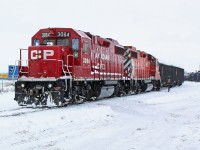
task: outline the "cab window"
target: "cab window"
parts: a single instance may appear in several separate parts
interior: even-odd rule
[[[88,54],[89,50],[89,43],[88,42],[84,42],[83,45],[83,50],[84,54]]]
[[[69,39],[58,39],[57,41],[57,45],[66,46],[70,45],[69,44]]]
[[[55,40],[53,39],[47,39],[43,41],[43,44],[46,45],[55,45]]]
[[[73,38],[72,41],[72,50],[79,50],[79,39],[77,38]]]
[[[39,46],[40,44],[40,40],[36,39],[34,41],[34,46]]]

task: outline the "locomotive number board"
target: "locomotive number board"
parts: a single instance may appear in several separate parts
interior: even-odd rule
[[[70,33],[68,32],[56,32],[56,36],[59,37],[70,37]],[[50,37],[50,32],[43,32],[41,36],[43,37],[41,38],[45,38]]]

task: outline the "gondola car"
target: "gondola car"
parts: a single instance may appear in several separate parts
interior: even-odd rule
[[[174,66],[170,65],[162,64],[164,63],[159,63],[159,70],[161,77],[161,86],[170,86],[168,85],[172,86],[179,85],[179,86],[182,85],[183,81],[184,83],[184,69]]]

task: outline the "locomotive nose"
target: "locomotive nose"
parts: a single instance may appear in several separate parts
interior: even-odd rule
[[[56,46],[31,46],[33,47],[29,47],[29,76],[38,78],[43,77],[57,77],[62,76],[62,66],[63,62],[62,57],[62,50],[60,47]]]

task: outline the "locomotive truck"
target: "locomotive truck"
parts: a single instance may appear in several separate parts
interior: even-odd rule
[[[87,100],[91,100],[100,99],[104,97],[122,96],[128,94],[149,91],[153,89],[159,90],[162,85],[161,80],[158,60],[153,56],[143,51],[138,50],[132,46],[124,46],[119,44],[118,41],[111,38],[105,38],[86,32],[69,28],[46,28],[38,31],[31,39],[31,44],[26,51],[28,51],[28,60],[23,60],[24,49],[20,49],[20,59],[18,62],[19,76],[18,80],[15,84],[15,99],[19,105],[26,105],[30,104],[41,105],[47,105],[47,99],[59,106],[63,106],[72,103],[82,103]]]

